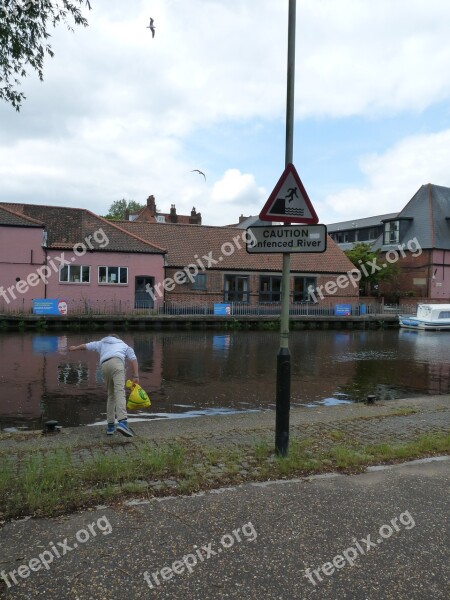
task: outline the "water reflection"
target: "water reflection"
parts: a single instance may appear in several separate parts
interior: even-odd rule
[[[140,364],[141,384],[149,393],[152,399],[151,409],[134,415],[139,419],[183,418],[208,414],[226,414],[230,412],[269,409],[275,406],[276,355],[279,343],[278,332],[243,332],[229,333],[193,332],[123,333],[123,339],[135,349]],[[294,406],[314,407],[364,400],[369,393],[383,399],[429,394],[448,394],[450,387],[450,367],[445,359],[450,339],[450,332],[380,331],[319,331],[293,331],[289,337],[292,360],[291,400]],[[97,352],[67,353],[68,345],[77,345],[103,336],[84,334],[52,335],[24,333],[0,334],[0,423],[1,427],[20,426],[39,428],[46,419],[56,419],[66,426],[104,422],[106,405],[105,394]]]

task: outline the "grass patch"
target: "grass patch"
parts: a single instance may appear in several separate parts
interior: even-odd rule
[[[411,407],[402,407],[404,408],[400,408],[396,409],[390,413],[389,412],[389,416],[407,416],[418,413],[417,412],[417,410]]]
[[[157,495],[186,494],[213,487],[236,484],[246,480],[263,480],[295,477],[338,470],[350,473],[359,472],[366,466],[434,455],[450,453],[450,436],[442,434],[421,435],[411,442],[400,444],[385,443],[366,445],[351,442],[339,432],[333,432],[328,438],[292,439],[287,457],[277,456],[271,444],[263,439],[247,446],[228,448],[208,448],[190,443],[183,444],[177,443],[156,447],[147,442],[138,440],[129,445],[123,454],[98,454],[81,464],[73,461],[70,448],[43,452],[37,449],[23,457],[18,469],[13,459],[6,457],[0,462],[0,518],[14,518],[22,515],[49,516],[65,513],[100,502],[112,502],[127,495],[151,497]]]

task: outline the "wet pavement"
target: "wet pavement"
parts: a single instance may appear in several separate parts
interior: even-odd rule
[[[158,598],[183,599],[323,599],[330,600],[443,599],[448,597],[448,505],[449,461],[438,457],[383,469],[369,468],[365,474],[349,476],[331,474],[280,482],[246,483],[235,487],[204,492],[189,496],[128,500],[58,518],[21,520],[2,525],[0,532],[0,597],[19,599],[31,598],[89,600]],[[367,404],[291,410],[291,440],[338,432],[364,443],[413,440],[421,433],[450,431],[450,403],[446,395]],[[274,440],[274,411],[174,421],[137,423],[133,426],[140,439],[150,440],[156,445],[185,441],[216,447],[252,444],[261,439]],[[0,455],[14,457],[19,470],[21,457],[33,452],[51,453],[61,447],[69,449],[74,460],[82,462],[98,453],[133,452],[134,442],[117,436],[107,438],[103,427],[67,428],[50,437],[35,432],[0,435]]]

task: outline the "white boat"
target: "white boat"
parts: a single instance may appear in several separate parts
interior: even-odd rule
[[[450,304],[419,304],[417,310],[416,316],[404,315],[399,315],[400,326],[406,328],[424,330],[450,330]]]

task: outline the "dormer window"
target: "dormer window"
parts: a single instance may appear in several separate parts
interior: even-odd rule
[[[384,244],[387,245],[392,244],[399,243],[399,221],[390,221],[385,223],[384,228]]]

